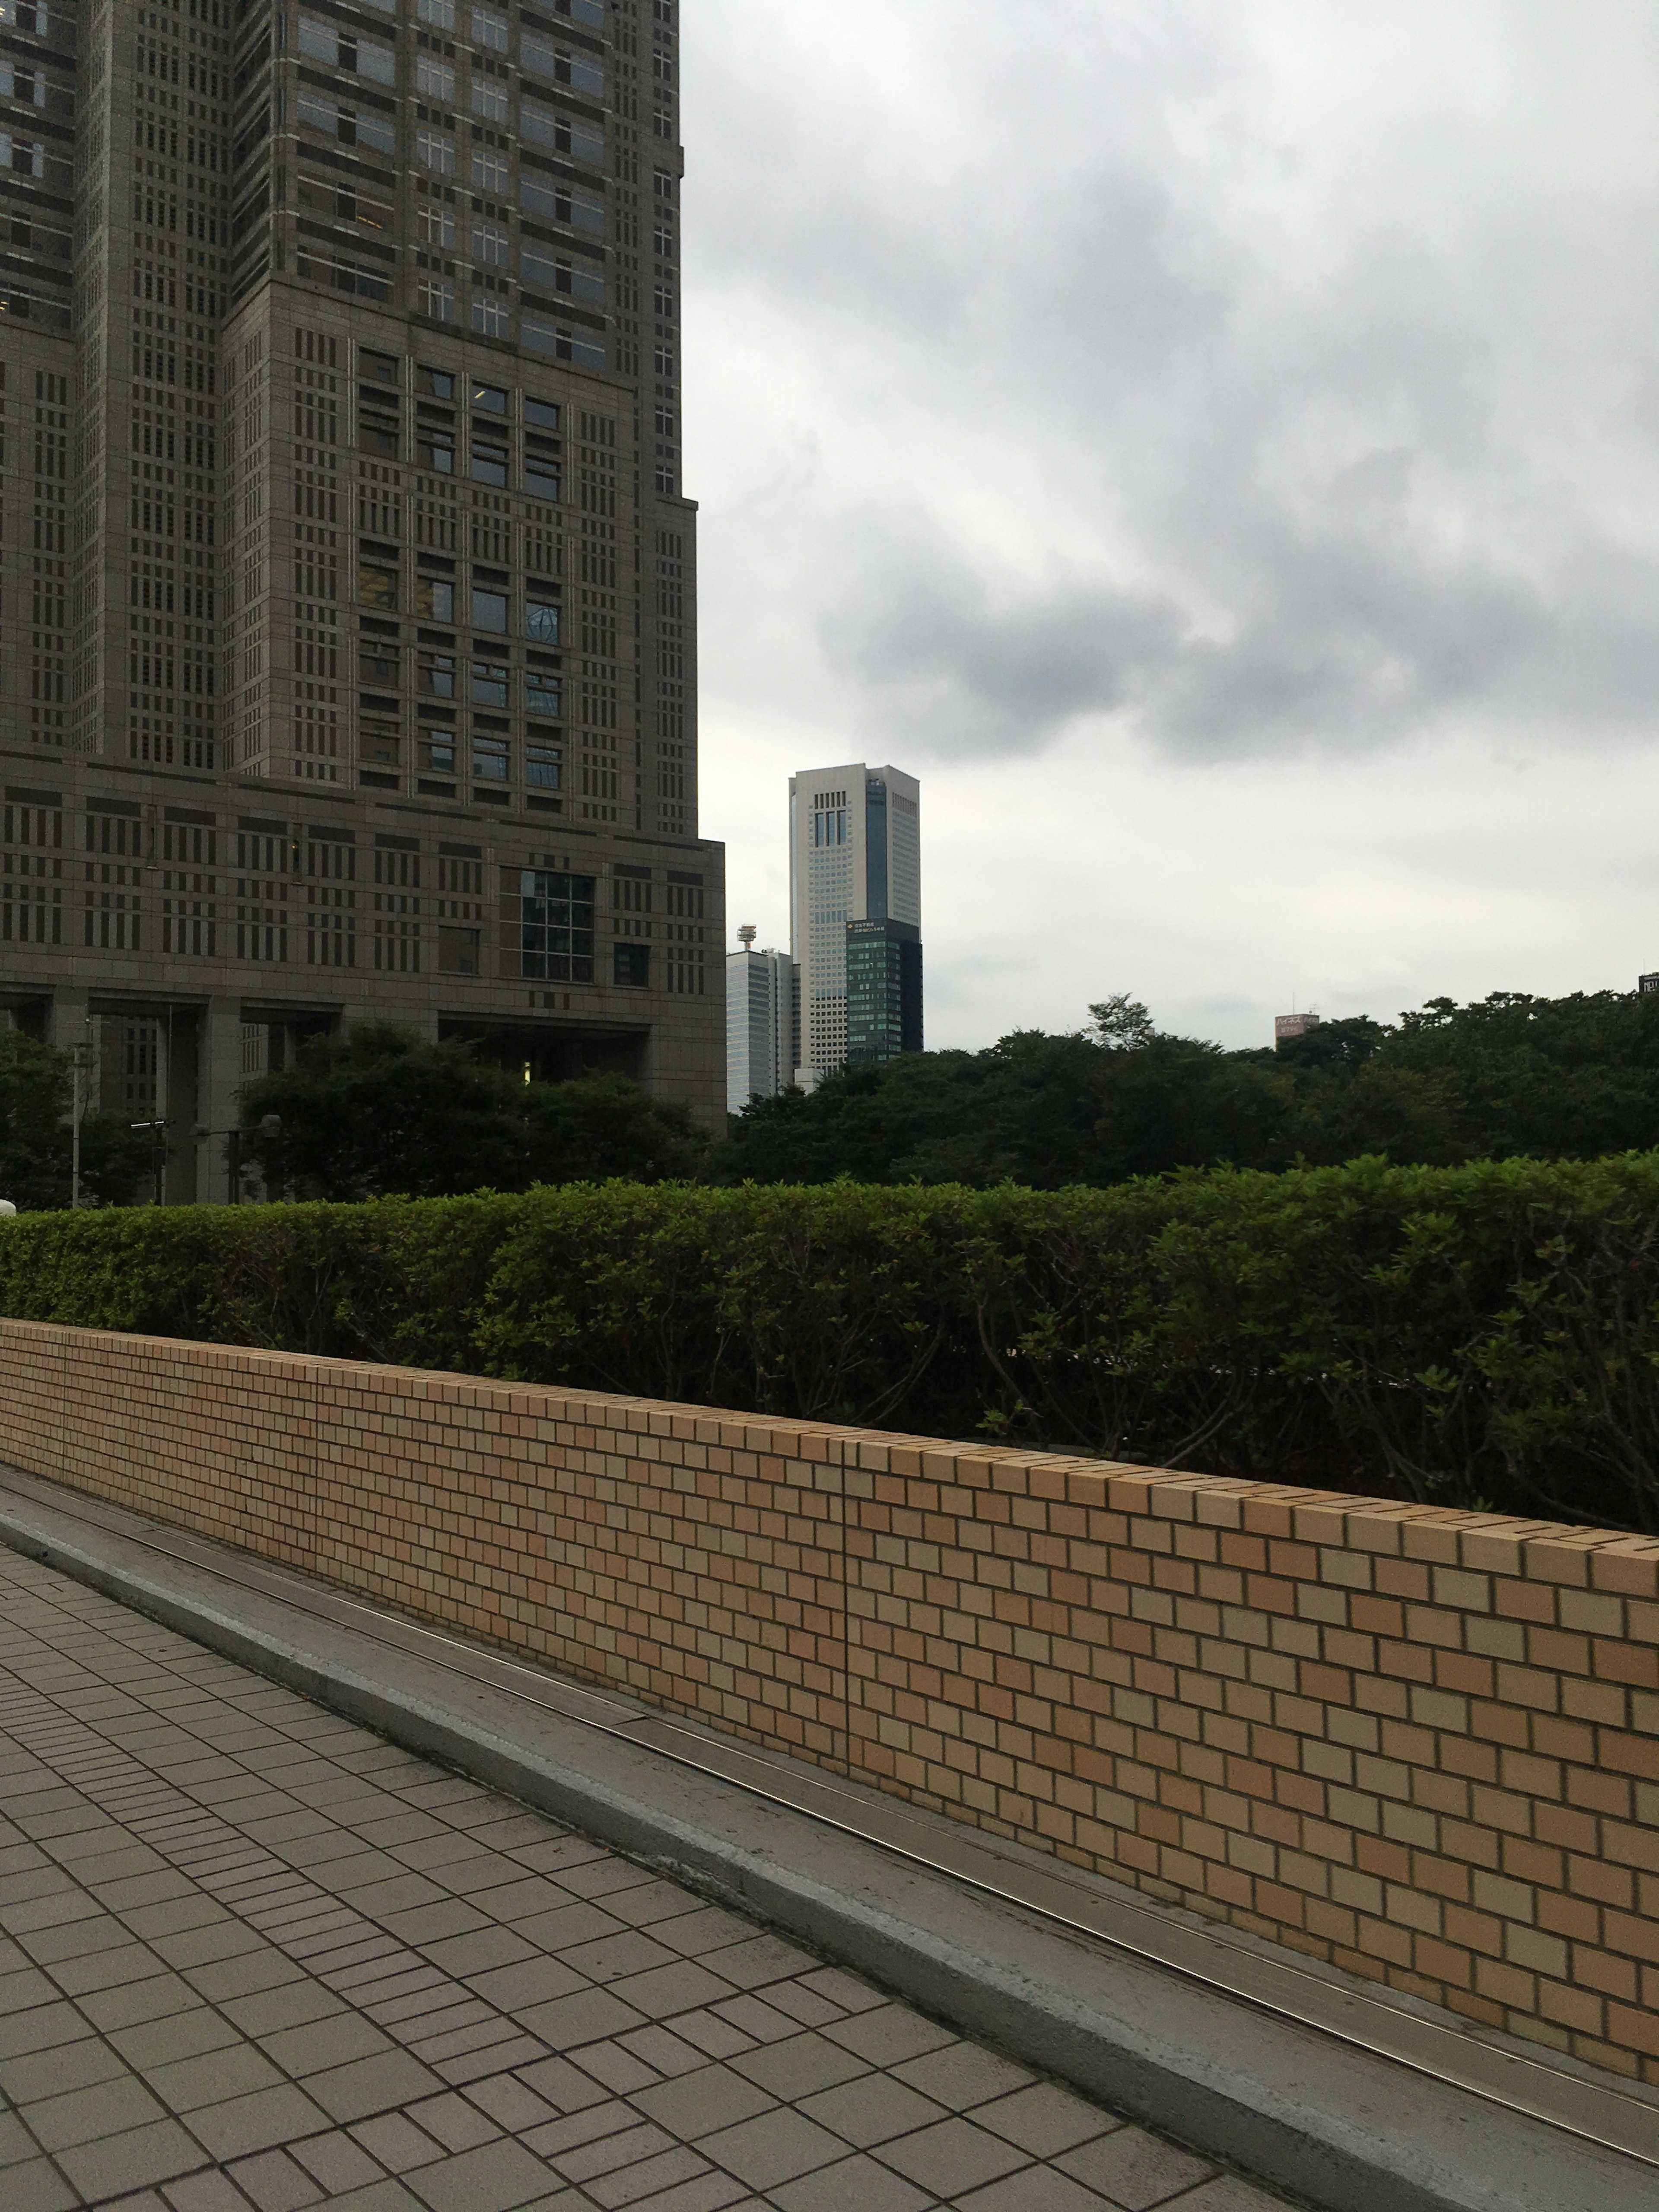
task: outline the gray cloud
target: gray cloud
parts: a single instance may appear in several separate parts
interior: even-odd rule
[[[1030,754],[1102,716],[1182,758],[1372,748],[1474,720],[1617,738],[1659,709],[1653,602],[1659,532],[1633,488],[1659,477],[1653,275],[1608,298],[1659,240],[1645,163],[1588,143],[1623,70],[1659,88],[1659,38],[1638,11],[1613,4],[1620,40],[1563,51],[1547,7],[1477,0],[1453,22],[1425,1],[1353,0],[1339,28],[1316,0],[1265,0],[1249,21],[1206,1],[1030,0],[1013,16],[980,0],[916,0],[905,15],[853,0],[833,17],[714,0],[699,92],[724,107],[697,271],[731,321],[782,331],[823,467],[789,523],[795,543],[733,548],[731,570],[760,596],[787,590],[830,692],[888,744],[965,757]],[[1553,142],[1566,131],[1584,162],[1577,203],[1564,200]]]

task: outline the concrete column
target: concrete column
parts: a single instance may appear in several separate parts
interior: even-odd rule
[[[222,1204],[230,1197],[228,1133],[236,1126],[240,1109],[239,1093],[243,1082],[241,1003],[236,999],[215,997],[202,1014],[198,1048],[198,1120],[202,1133],[197,1143],[196,1196],[199,1203]]]
[[[205,1018],[203,1009],[174,1007],[161,1018],[161,1061],[158,1086],[159,1109],[167,1123],[169,1148],[165,1191],[168,1204],[191,1204],[199,1194],[198,1141],[194,1134],[199,1121],[199,1034]]]

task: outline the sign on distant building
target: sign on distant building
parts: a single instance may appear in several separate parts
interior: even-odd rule
[[[1322,1018],[1316,1013],[1307,1012],[1274,1018],[1274,1039],[1276,1047],[1286,1041],[1305,1035],[1319,1025]]]

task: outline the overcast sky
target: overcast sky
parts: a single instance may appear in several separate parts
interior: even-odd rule
[[[702,830],[728,843],[729,918],[787,944],[786,778],[819,762],[890,761],[921,778],[929,1045],[981,1045],[1019,1025],[1080,1026],[1088,1001],[1126,990],[1170,1028],[1256,1044],[1291,1006],[1388,1018],[1431,995],[1631,987],[1659,950],[1659,14],[1633,0],[684,0],[687,488],[702,502]]]

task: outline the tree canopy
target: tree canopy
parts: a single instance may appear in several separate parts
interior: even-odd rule
[[[1018,1030],[982,1051],[919,1054],[837,1073],[809,1096],[794,1090],[750,1105],[714,1158],[716,1180],[820,1182],[844,1175],[862,1182],[1108,1185],[1134,1176],[1224,1164],[1269,1170],[1377,1155],[1401,1164],[1449,1164],[1479,1158],[1585,1158],[1659,1145],[1659,996],[1606,992],[1551,1000],[1503,992],[1466,1006],[1440,998],[1389,1024],[1362,1016],[1328,1021],[1275,1048],[1227,1052],[1209,1042],[1160,1032],[1142,1004],[1121,994],[1091,1006],[1091,1027],[1066,1036]]]
[[[507,1070],[479,1059],[469,1041],[430,1042],[393,1024],[364,1024],[307,1042],[292,1068],[257,1079],[242,1091],[243,1151],[272,1189],[333,1200],[387,1195],[444,1196],[480,1190],[522,1191],[534,1185],[622,1177],[647,1182],[694,1176],[703,1164],[708,1140],[686,1107],[654,1098],[640,1085],[617,1075],[597,1075],[566,1083],[524,1082]],[[270,1116],[280,1125],[270,1132],[259,1126]]]
[[[0,1030],[0,1195],[26,1212],[67,1207],[72,1189],[73,1063],[70,1054],[45,1045],[18,1030]],[[82,1130],[82,1196],[83,1204],[125,1204],[154,1170],[154,1141],[149,1132],[134,1129],[119,1115],[95,1111],[83,1114]]]

